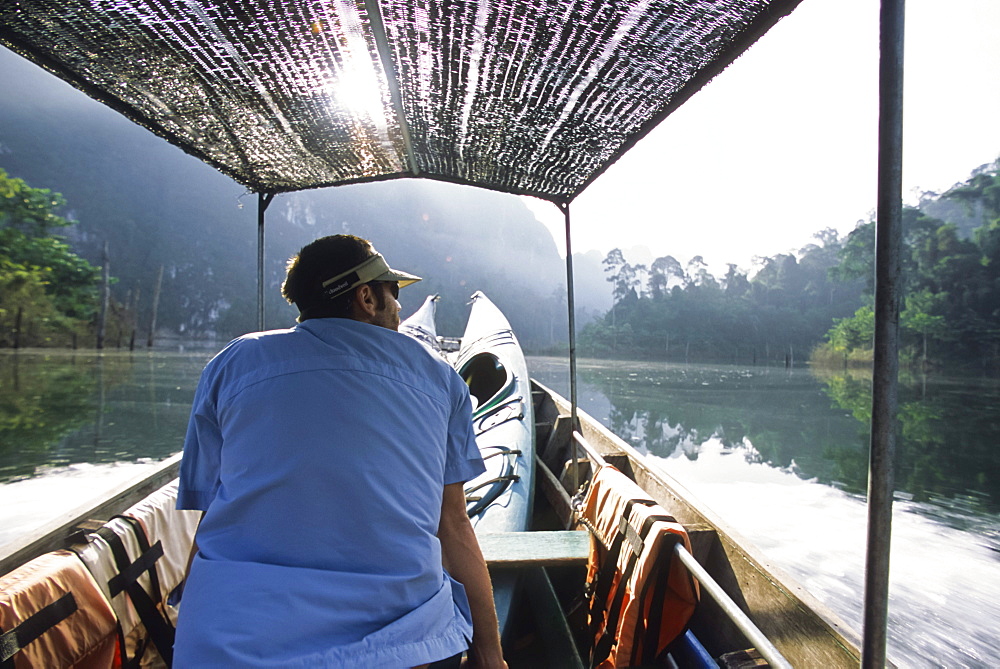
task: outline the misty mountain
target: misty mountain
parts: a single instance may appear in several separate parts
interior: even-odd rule
[[[5,49],[0,49],[0,166],[32,186],[62,192],[69,204],[65,216],[78,222],[68,233],[76,252],[98,265],[105,240],[109,243],[114,298],[123,303],[138,290],[140,323],[147,324],[158,268],[165,267],[157,328],[188,336],[228,337],[256,328],[257,196],[204,164]],[[400,180],[278,195],[267,210],[265,233],[266,327],[291,325],[296,311],[282,300],[278,291],[288,257],[317,236],[347,232],[369,238],[393,265],[426,278],[400,295],[405,317],[419,306],[426,294],[441,293],[438,324],[441,333],[460,335],[466,318],[468,297],[477,289],[485,292],[505,311],[526,347],[538,349],[566,341],[565,266],[549,233],[518,197],[424,180]],[[598,259],[582,255],[576,265],[578,323],[610,307],[610,291]]]

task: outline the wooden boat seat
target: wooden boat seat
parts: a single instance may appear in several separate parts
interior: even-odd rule
[[[574,566],[586,566],[590,547],[590,535],[586,530],[571,531],[549,531],[486,533],[477,535],[481,549],[488,566],[507,568]]]

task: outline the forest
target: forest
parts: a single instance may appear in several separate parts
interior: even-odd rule
[[[0,97],[0,168],[4,169],[0,207],[0,346],[32,346],[95,345],[101,306],[101,271],[109,272],[105,342],[113,347],[154,337],[224,339],[255,329],[255,198],[226,177],[12,54],[0,51],[0,78],[8,94]],[[834,365],[866,364],[870,356],[873,221],[866,221],[845,237],[826,229],[800,251],[764,256],[749,270],[731,265],[723,277],[712,276],[701,255],[684,262],[666,254],[644,265],[629,261],[621,252],[574,254],[579,351],[582,355],[647,359],[797,364],[811,357]],[[426,278],[403,293],[404,315],[417,308],[426,294],[439,293],[439,331],[460,336],[472,291],[483,290],[505,311],[527,351],[565,352],[567,327],[565,271],[554,241],[519,198],[438,183],[399,181],[281,195],[268,208],[265,279],[266,327],[284,327],[294,322],[295,312],[277,295],[286,259],[304,244],[323,234],[349,232],[369,238],[394,263]],[[1000,215],[996,162],[944,194],[927,193],[906,215],[906,297],[902,315],[903,361],[926,365],[961,363],[996,368],[998,349],[997,222]]]
[[[760,258],[753,276],[731,264],[724,278],[711,275],[701,255],[683,264],[670,255],[657,258],[649,266],[629,263],[620,250],[614,248],[603,260],[607,280],[612,286],[614,305],[604,316],[581,330],[579,349],[583,356],[692,361],[795,364],[808,359],[829,365],[869,364],[872,356],[875,222],[869,219],[842,238],[831,228],[815,234],[815,241],[799,251]],[[904,251],[903,268],[904,295],[900,320],[902,364],[929,366],[957,363],[996,371],[1000,355],[1000,167],[999,161],[977,169],[968,180],[942,194],[924,193],[918,206],[905,208],[903,222]]]

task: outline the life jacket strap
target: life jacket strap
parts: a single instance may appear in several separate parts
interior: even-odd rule
[[[158,556],[152,560],[154,561],[165,554],[161,542],[150,546],[145,530],[141,522],[135,517],[124,515],[117,515],[113,516],[127,522],[132,528],[142,555],[140,559],[144,558],[146,553],[153,551],[158,552]],[[158,573],[155,565],[151,564],[149,570],[149,575],[155,603],[160,603],[161,598],[160,594],[161,590]]]
[[[603,564],[588,588],[592,593],[590,612],[590,618],[592,622],[591,637],[594,638],[601,630],[600,622],[605,611],[604,604],[610,593],[614,574],[616,570],[625,536],[621,531],[621,524],[615,535],[607,551]],[[621,518],[625,519],[626,524],[634,505],[652,506],[656,503],[650,499],[639,498],[626,500]]]
[[[639,599],[639,612],[649,610],[648,626],[642,614],[639,618],[635,638],[642,638],[642,654],[639,658],[639,643],[633,644],[630,665],[646,665],[655,663],[659,644],[665,602],[672,570],[675,546],[683,543],[681,536],[669,532],[664,539],[666,543],[662,550],[666,552],[667,558],[660,564],[655,577],[651,578],[644,586]],[[684,569],[684,573],[693,592],[695,588],[693,577],[688,570]],[[652,591],[651,599],[646,603],[651,589]]]
[[[63,621],[78,609],[77,603],[72,593],[68,593],[37,611],[12,629],[0,634],[0,669],[14,668],[13,658],[20,650]]]
[[[108,585],[110,594],[113,598],[126,589],[128,585],[134,583],[143,573],[155,568],[155,562],[164,555],[162,544],[158,541],[155,545],[141,554],[138,558],[119,573],[109,580]],[[157,588],[155,592],[160,592]]]
[[[172,655],[175,632],[174,627],[156,607],[161,599],[155,567],[156,557],[146,558],[152,552],[141,526],[132,525],[141,548],[146,547],[134,564],[129,558],[121,537],[111,528],[105,525],[95,532],[108,543],[112,551],[119,573],[109,581],[108,588],[112,590],[112,584],[123,587],[117,592],[126,592],[150,638],[168,667],[172,665]],[[138,583],[138,577],[148,571],[152,580],[153,597]],[[162,546],[157,541],[159,555],[162,555]],[[133,569],[133,565],[140,563],[139,567]]]

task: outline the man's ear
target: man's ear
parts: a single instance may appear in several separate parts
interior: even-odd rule
[[[368,284],[362,284],[355,289],[355,295],[352,303],[355,319],[367,322],[374,318],[377,312],[378,302],[378,298],[372,286]]]

